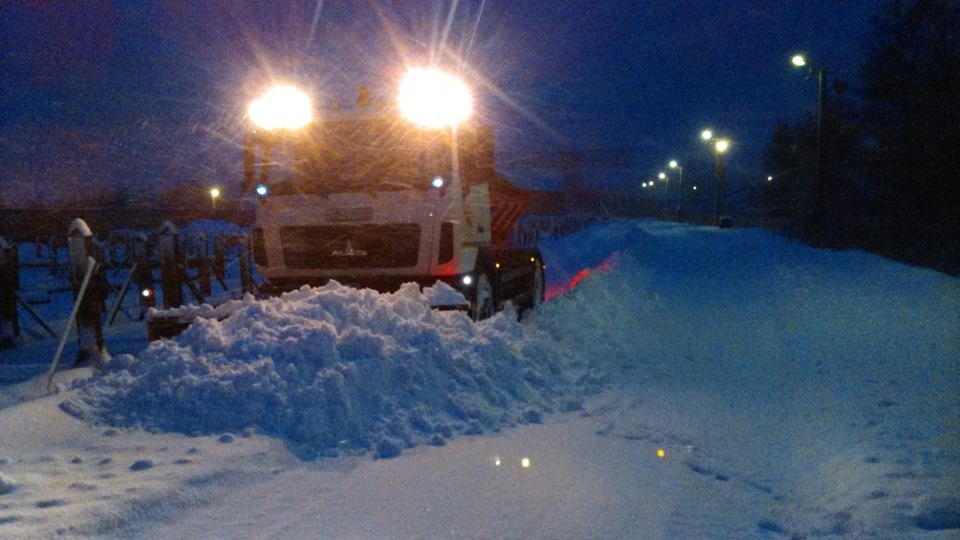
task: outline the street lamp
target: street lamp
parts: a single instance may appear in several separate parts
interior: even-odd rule
[[[678,202],[677,213],[679,214],[682,209],[682,183],[683,167],[675,160],[671,160],[669,163],[669,167],[678,170]]]
[[[213,210],[216,210],[216,206],[217,200],[221,194],[220,189],[216,187],[212,187],[209,192],[211,197]]]
[[[826,78],[829,70],[823,67],[809,67],[809,74],[817,74],[818,83],[816,163],[814,187],[814,205],[811,223],[811,231],[814,243],[822,241],[825,200],[822,169],[823,155],[824,112],[827,102],[827,94],[825,90]],[[807,59],[801,54],[797,54],[792,57],[791,62],[795,67],[802,68],[807,66]]]
[[[658,172],[658,178],[665,183],[665,189],[664,193],[665,199],[665,205],[669,211],[669,176],[664,172]]]
[[[705,141],[710,142],[715,155],[715,172],[716,176],[715,199],[715,220],[717,225],[721,225],[721,212],[725,198],[725,190],[726,186],[725,175],[725,168],[722,156],[730,147],[730,140],[723,138],[715,138],[711,130],[707,129],[700,134]]]

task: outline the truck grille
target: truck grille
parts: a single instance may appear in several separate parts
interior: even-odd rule
[[[386,225],[359,224],[347,225],[283,227],[280,232],[285,264],[290,269],[401,268],[415,267],[418,259],[420,228],[418,224],[392,224]]]

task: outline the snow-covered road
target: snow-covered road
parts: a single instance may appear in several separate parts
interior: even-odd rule
[[[427,311],[415,291],[381,297],[334,286],[265,303],[246,303],[227,321],[196,326],[174,343],[154,347],[67,392],[0,411],[0,476],[14,488],[0,497],[0,534],[18,539],[53,533],[152,538],[770,538],[810,537],[949,538],[960,530],[960,322],[960,280],[860,253],[814,250],[761,230],[725,230],[648,221],[608,222],[543,245],[552,299],[521,323],[502,315],[474,326],[462,314]],[[70,418],[56,407],[65,401],[74,415],[122,426],[119,430]],[[297,455],[340,455],[303,462]],[[167,433],[144,433],[133,425],[160,428]]]

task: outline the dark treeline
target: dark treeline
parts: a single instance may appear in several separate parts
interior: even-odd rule
[[[821,166],[822,205],[816,205],[817,143],[817,114],[775,127],[766,162],[775,179],[758,192],[760,208],[787,212],[792,218],[786,231],[813,243],[836,248],[863,248],[913,264],[932,267],[955,274],[960,272],[960,67],[960,0],[889,0],[882,3],[873,21],[872,34],[864,49],[858,95],[851,95],[840,75],[827,71],[822,115]]]

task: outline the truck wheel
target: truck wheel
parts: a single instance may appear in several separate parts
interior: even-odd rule
[[[496,307],[492,284],[486,274],[480,274],[477,279],[476,290],[473,309],[473,320],[477,321],[491,317],[496,312]]]

